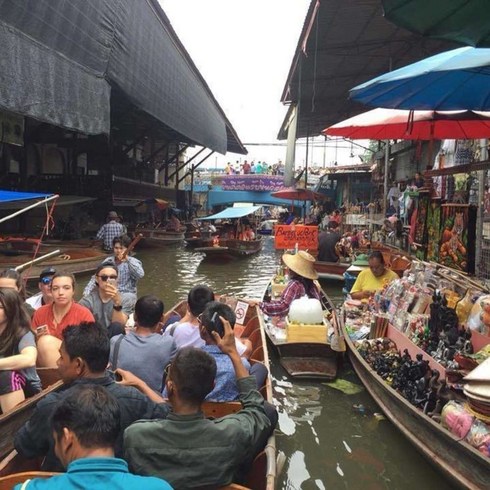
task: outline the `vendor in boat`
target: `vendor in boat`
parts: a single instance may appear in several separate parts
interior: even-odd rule
[[[82,322],[95,322],[94,316],[88,308],[79,304],[74,301],[75,289],[75,277],[70,273],[57,273],[52,277],[51,287],[53,298],[53,303],[48,305],[43,306],[35,311],[32,321],[32,327],[37,337],[38,359],[38,365],[42,367],[56,367],[59,356],[59,351],[62,340],[62,333],[67,326],[78,324]]]
[[[314,268],[315,258],[305,251],[299,251],[295,254],[285,253],[282,257],[284,264],[288,267],[290,279],[279,300],[268,302],[260,302],[258,305],[263,312],[270,316],[285,316],[288,314],[290,305],[292,301],[306,295],[310,298],[315,298],[320,300],[320,294],[318,289],[314,282],[318,278],[318,274]]]
[[[337,251],[337,244],[341,239],[341,235],[338,231],[338,223],[334,221],[330,221],[328,225],[328,229],[320,234],[318,238],[319,243],[318,248],[318,260],[325,262],[338,262],[339,258]]]
[[[169,221],[166,226],[166,231],[172,231],[176,232],[180,231],[181,226],[181,222],[173,211],[170,215]]]
[[[382,289],[385,285],[398,278],[398,275],[393,271],[387,268],[382,253],[379,251],[373,251],[369,257],[368,262],[369,268],[360,272],[351,290],[350,294],[353,299],[362,299],[371,297],[376,291]]]
[[[109,211],[107,218],[107,223],[102,226],[97,233],[96,238],[98,240],[103,240],[103,249],[106,251],[111,251],[111,249],[114,238],[118,237],[124,234],[124,229],[123,225],[119,221],[119,215],[114,211]]]

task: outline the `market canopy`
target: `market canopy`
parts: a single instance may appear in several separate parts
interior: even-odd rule
[[[482,47],[490,47],[490,8],[488,0],[382,0],[385,18],[402,27],[425,36],[453,41],[468,45]]]
[[[415,111],[377,108],[341,122],[327,128],[322,132],[324,135],[342,137],[352,139],[365,139],[384,140],[399,139],[418,140],[467,139],[490,138],[490,112],[456,111]]]
[[[412,64],[384,74],[351,89],[350,94],[351,98],[365,104],[377,107],[414,110],[440,110],[444,111],[459,110],[467,110],[480,111],[490,110],[490,48],[478,48],[464,47],[435,55]]]
[[[286,139],[291,115],[295,105],[299,104],[297,138],[318,135],[326,127],[367,110],[361,104],[348,98],[349,89],[354,86],[388,71],[454,47],[454,45],[447,42],[424,38],[394,25],[383,17],[382,6],[380,0],[312,0],[297,45],[280,101],[290,106],[279,131],[278,139]]]
[[[197,219],[204,220],[229,219],[240,218],[254,213],[259,210],[263,206],[252,206],[250,207],[231,207],[227,208],[216,214],[210,216],[199,218]]]
[[[52,194],[40,193],[20,192],[4,190],[0,190],[0,203],[4,203],[16,201],[20,201],[36,199],[44,199],[48,197],[52,196]]]
[[[179,135],[182,139],[224,154],[229,148],[242,153],[247,153],[218,103],[176,34],[157,0],[102,0],[98,1],[76,0],[20,0],[13,2],[0,2],[0,44],[3,48],[0,68],[0,108],[65,128],[87,134],[110,134],[111,92],[121,92],[139,110],[151,116]]]

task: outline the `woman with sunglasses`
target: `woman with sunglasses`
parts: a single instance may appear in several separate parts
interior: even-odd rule
[[[94,316],[88,308],[79,304],[74,301],[75,289],[75,279],[72,273],[57,273],[53,275],[51,283],[51,290],[53,298],[53,303],[48,305],[43,306],[36,311],[32,320],[32,327],[37,337],[38,357],[39,355],[38,365],[42,367],[56,367],[59,356],[59,349],[61,345],[62,333],[65,328],[70,325],[77,325],[83,322],[95,322]]]
[[[30,329],[30,320],[23,305],[22,297],[13,288],[0,288],[0,406],[3,414],[25,399],[25,393],[31,396],[41,390],[41,384],[35,370],[37,355],[37,350],[34,336]]]

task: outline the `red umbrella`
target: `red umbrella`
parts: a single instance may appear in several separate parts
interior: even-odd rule
[[[281,189],[278,191],[272,192],[271,196],[279,198],[299,201],[312,201],[322,199],[326,197],[323,194],[312,191],[308,189],[300,188],[294,188],[290,187],[288,188]]]
[[[339,136],[352,139],[375,139],[380,140],[399,139],[422,140],[447,139],[474,139],[490,137],[490,112],[462,111],[415,111],[378,108],[348,119],[327,128],[321,133],[331,136]]]

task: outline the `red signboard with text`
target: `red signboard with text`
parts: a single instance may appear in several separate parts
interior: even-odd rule
[[[318,226],[292,225],[275,225],[274,229],[275,235],[275,249],[294,249],[297,243],[299,250],[308,250],[313,251],[318,249]]]

